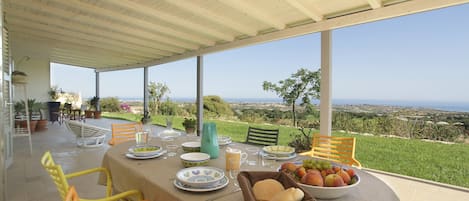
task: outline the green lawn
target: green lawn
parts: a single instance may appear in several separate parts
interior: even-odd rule
[[[465,144],[456,144],[450,145],[437,143],[425,142],[419,140],[391,138],[387,138],[372,136],[353,135],[333,132],[333,135],[344,136],[353,136],[357,138],[356,157],[364,167],[416,177],[464,187],[469,187],[469,159],[469,145]],[[280,128],[279,144],[285,145],[291,140],[290,133],[300,133],[296,128],[283,126],[260,124],[250,124],[242,122],[215,120],[210,119],[206,122],[216,122],[219,135],[225,135],[230,136],[236,141],[242,142],[245,139],[247,130],[249,125],[267,128]],[[128,113],[104,113],[103,116],[110,118],[114,118],[125,119],[135,121],[139,120],[138,116]],[[173,127],[177,129],[183,129],[182,125],[183,117],[174,117],[173,122]],[[165,125],[165,118],[162,116],[154,116],[152,124]]]

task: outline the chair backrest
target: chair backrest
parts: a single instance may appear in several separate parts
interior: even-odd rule
[[[268,146],[271,145],[277,145],[278,141],[279,129],[263,129],[259,128],[249,127],[248,130],[246,139],[245,143],[249,144],[258,145]]]
[[[77,121],[72,121],[66,120],[65,123],[68,129],[78,137],[85,137],[83,138],[90,137],[96,137],[104,135],[111,130],[103,128],[102,128],[87,124]]]
[[[65,201],[79,201],[80,199],[78,195],[74,186],[70,186],[69,190],[66,196]]]
[[[64,107],[63,110],[64,108],[64,113],[69,114],[71,114],[72,106],[72,104],[70,103],[64,103]]]
[[[356,139],[353,137],[339,137],[316,134],[313,136],[312,145],[311,156],[328,160],[354,166],[361,167],[361,165],[359,161],[355,159],[355,149]]]
[[[131,123],[112,124],[111,126],[112,130],[112,137],[108,144],[113,145],[118,144],[120,143],[131,140],[135,140],[135,133],[139,131],[142,131],[143,129],[142,123],[138,122],[133,122]]]
[[[66,179],[62,169],[60,165],[55,164],[50,152],[48,151],[46,152],[45,152],[41,159],[41,163],[44,168],[49,174],[54,182],[60,195],[63,201],[65,198],[69,188],[69,185]]]

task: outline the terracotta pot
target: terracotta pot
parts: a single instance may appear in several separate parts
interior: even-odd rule
[[[36,131],[42,131],[47,130],[47,126],[48,122],[47,120],[38,120],[37,123],[36,127]]]
[[[89,110],[85,110],[85,118],[93,118],[94,112]]]
[[[194,134],[195,132],[195,128],[185,128],[186,133],[189,134]]]
[[[96,119],[100,119],[101,117],[101,111],[94,111],[94,118]]]
[[[31,133],[32,133],[36,131],[36,127],[38,122],[38,120],[30,120],[30,129]]]

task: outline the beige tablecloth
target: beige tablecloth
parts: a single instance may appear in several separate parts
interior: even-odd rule
[[[145,199],[152,201],[204,201],[210,198],[229,193],[236,189],[232,182],[226,187],[217,191],[207,192],[189,192],[177,189],[173,184],[176,173],[183,168],[179,156],[173,157],[168,157],[162,156],[154,159],[140,160],[129,159],[125,155],[129,147],[136,144],[131,141],[114,146],[107,151],[102,162],[102,166],[109,169],[113,180],[113,187],[117,192],[121,192],[132,189],[140,190],[144,195]],[[383,182],[372,175],[358,169],[357,172],[361,177],[361,182],[356,190],[336,200],[343,201],[353,201],[357,200],[365,201],[369,200],[398,201],[399,199],[393,191]],[[219,158],[210,160],[208,165],[211,166],[225,169],[225,164],[224,155],[226,146],[221,146]],[[217,200],[238,201],[243,200],[242,193],[239,191],[223,197]],[[276,171],[276,168],[265,168],[260,165],[252,166],[243,165],[242,170],[245,171],[253,170],[258,171]],[[247,145],[237,143],[232,145],[242,149],[252,145]],[[183,137],[179,137],[178,144],[188,140]],[[162,146],[158,140],[153,140],[151,144]],[[273,167],[277,167],[284,161],[280,161]],[[103,177],[100,177],[100,183],[103,183]],[[298,158],[291,160],[299,160]]]

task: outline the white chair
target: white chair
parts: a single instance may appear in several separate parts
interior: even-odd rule
[[[106,134],[106,133],[110,132],[110,129],[106,129],[83,123],[79,121],[74,121],[66,120],[65,123],[67,127],[70,131],[76,135],[77,143],[78,146],[89,147],[94,147],[103,146]]]

